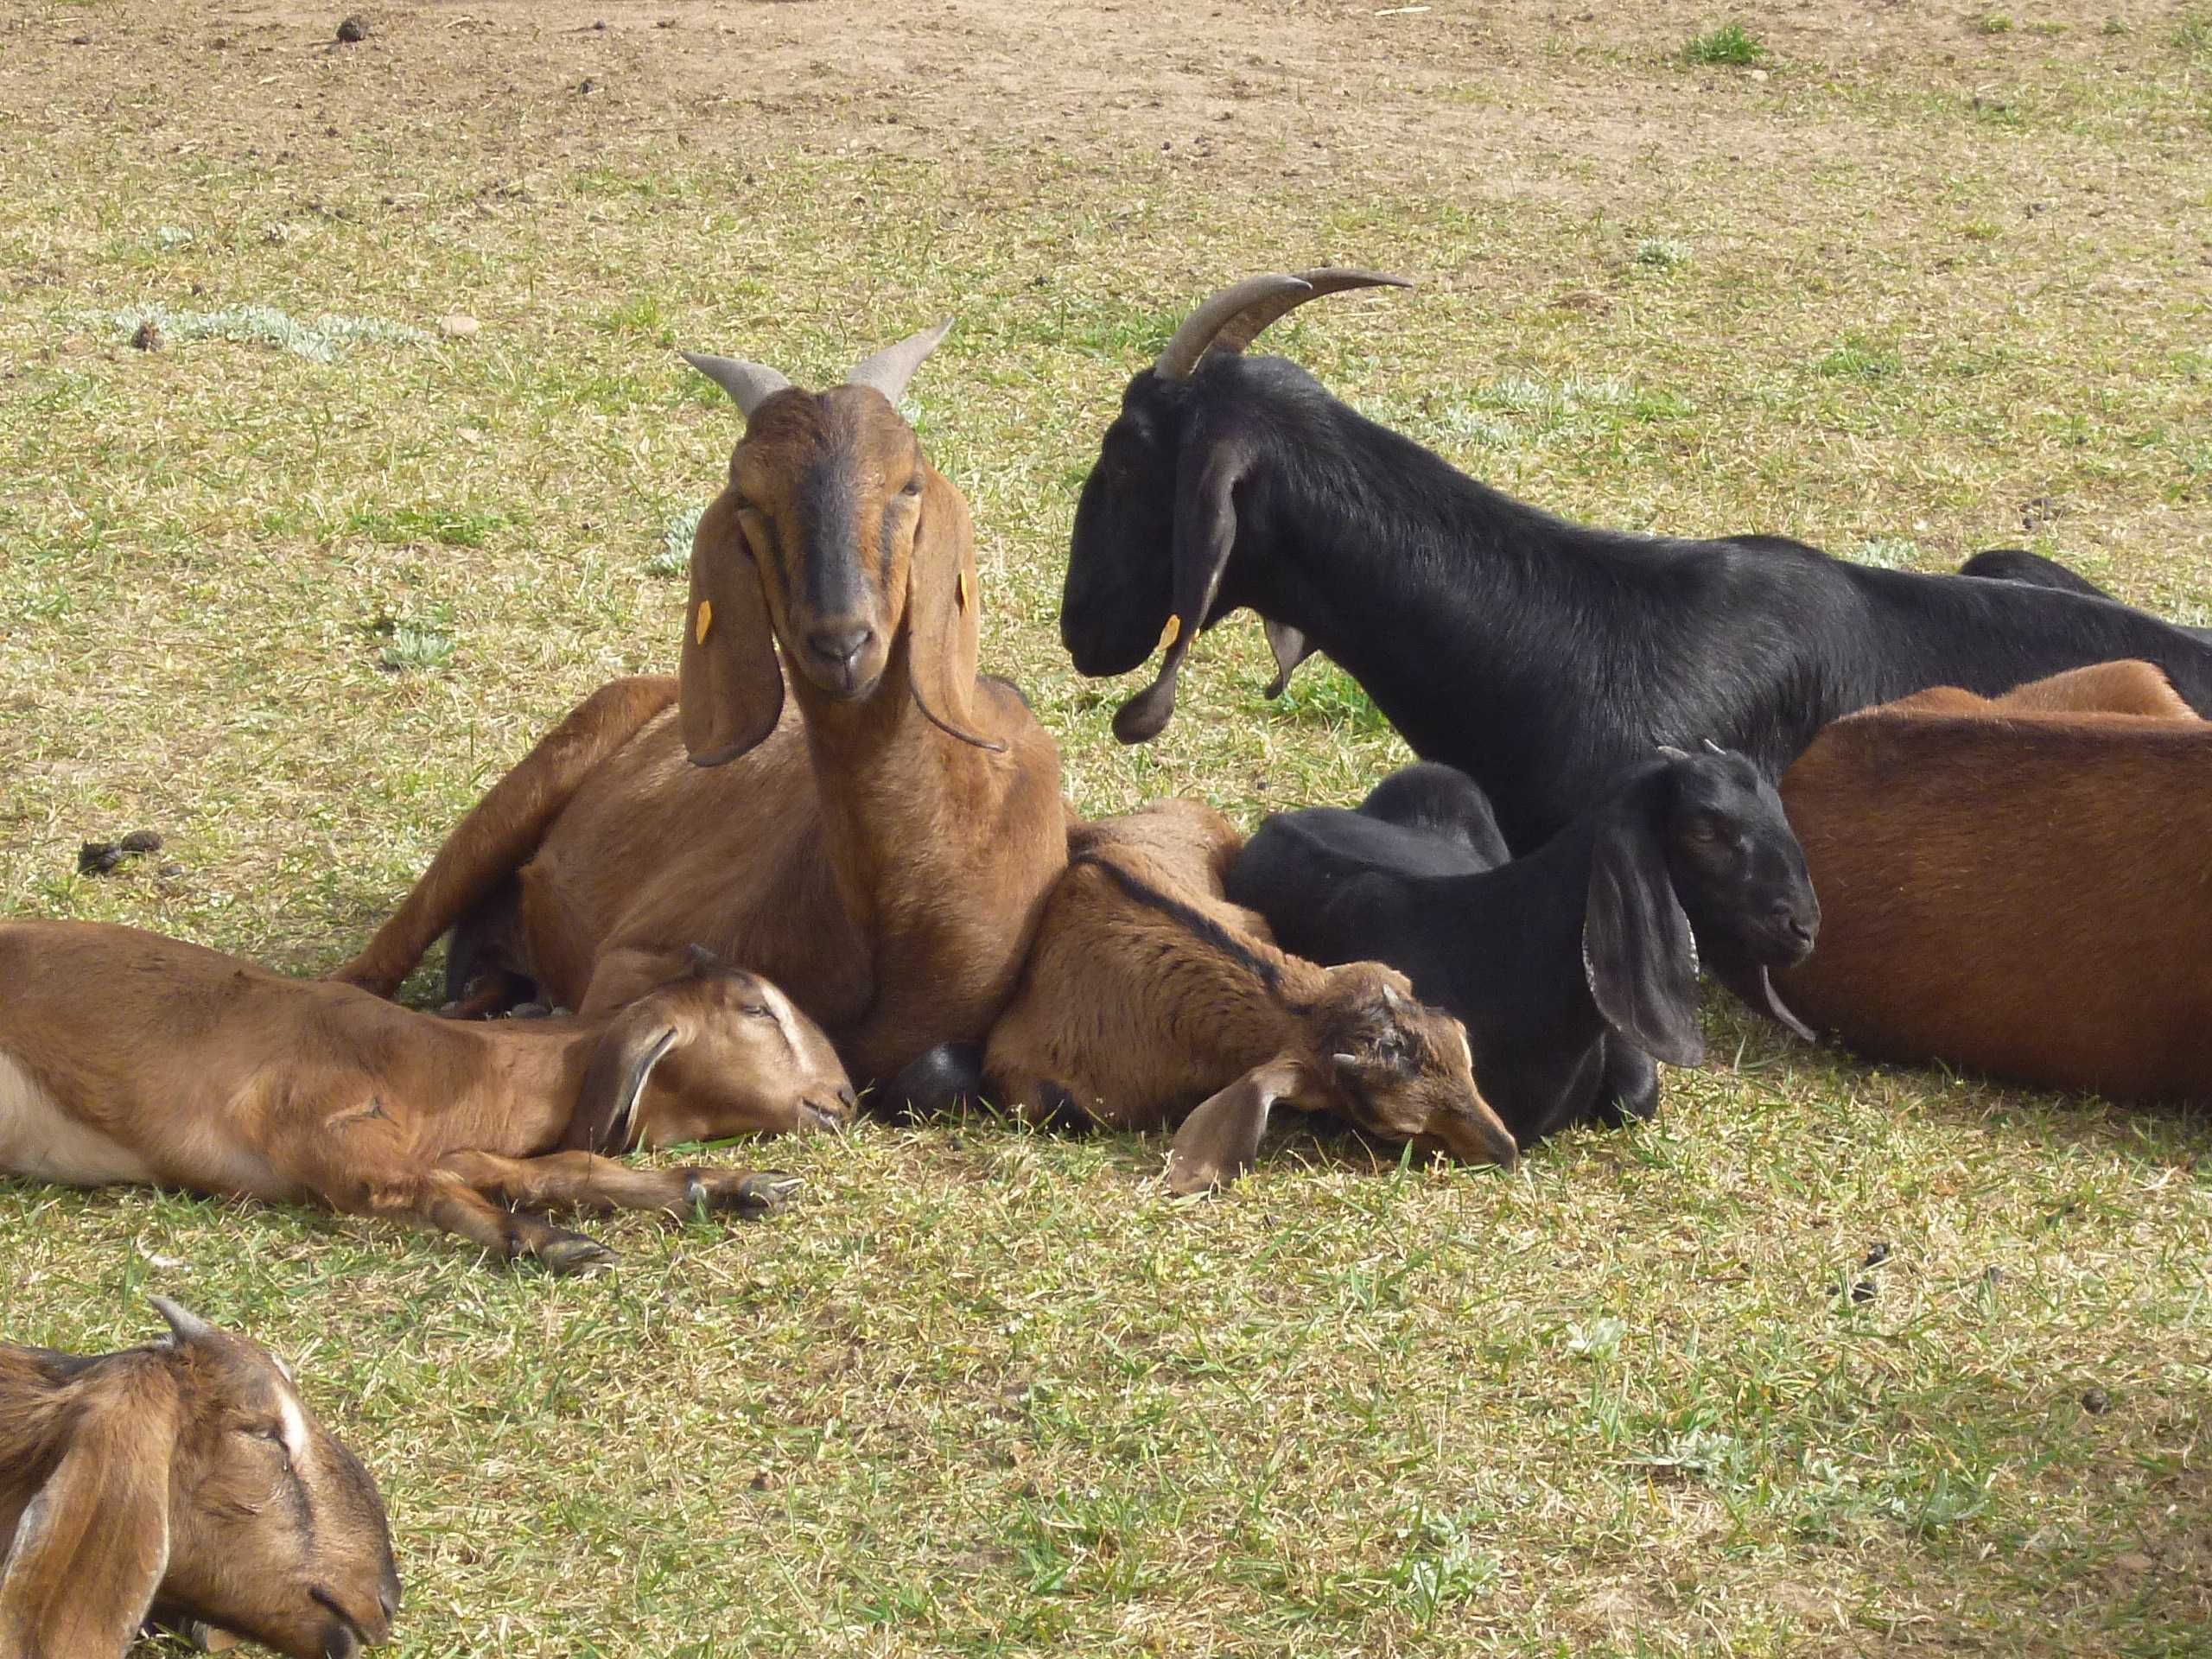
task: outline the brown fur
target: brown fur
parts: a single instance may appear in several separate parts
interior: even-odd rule
[[[1057,749],[1015,693],[976,677],[978,599],[965,501],[923,456],[912,430],[879,392],[848,385],[819,395],[786,390],[760,406],[731,461],[731,484],[702,518],[694,546],[694,600],[687,613],[682,718],[662,704],[626,734],[622,722],[647,708],[642,691],[569,717],[585,736],[535,751],[464,819],[397,915],[340,977],[387,992],[473,900],[520,870],[510,962],[552,999],[590,1012],[617,1007],[666,973],[672,954],[695,940],[772,978],[827,1029],[855,1077],[878,1080],[938,1041],[981,1039],[1011,991],[1045,893],[1065,860]],[[838,481],[862,588],[855,609],[828,618],[809,609],[810,571],[843,550],[814,545],[825,480]],[[851,621],[870,632],[850,684],[818,680],[805,643],[822,625]],[[699,639],[700,600],[712,602],[704,640]]]
[[[0,1344],[0,1652],[13,1659],[119,1659],[148,1616],[206,1621],[302,1659],[347,1655],[386,1636],[401,1593],[382,1503],[368,1472],[305,1408],[289,1378],[260,1347],[164,1306],[176,1332],[170,1343],[88,1360]]]
[[[754,1210],[773,1197],[773,1185],[733,1170],[634,1171],[595,1153],[747,1132],[776,1132],[842,1122],[853,1096],[825,1037],[755,976],[700,965],[612,1016],[462,1024],[405,1010],[347,985],[284,978],[193,945],[128,928],[76,922],[0,923],[0,1170],[81,1185],[142,1181],[380,1216],[457,1232],[503,1257],[532,1255],[557,1269],[598,1266],[611,1259],[601,1247],[504,1204],[690,1211],[695,1205]],[[626,1115],[630,1078],[664,1038],[671,1039]]]
[[[2212,983],[2197,968],[2212,950],[2212,734],[2150,664],[2123,661],[2056,676],[1991,701],[1947,687],[1840,720],[1828,727],[1785,778],[1781,793],[1807,855],[1823,916],[1820,944],[1805,963],[1777,977],[1783,999],[1801,1015],[1870,1053],[1906,1059],[1936,1058],[2031,1083],[2129,1097],[2212,1096]]]
[[[1240,839],[1220,813],[1196,801],[1172,800],[1071,831],[1071,864],[1052,891],[1019,993],[991,1033],[984,1068],[995,1096],[1019,1115],[1042,1119],[1071,1105],[1097,1122],[1122,1128],[1159,1129],[1256,1072],[1267,1084],[1247,1105],[1262,1113],[1278,1098],[1302,1109],[1335,1112],[1375,1134],[1476,1160],[1511,1160],[1513,1141],[1475,1090],[1464,1033],[1456,1021],[1414,1001],[1405,977],[1376,963],[1325,969],[1274,948],[1262,921],[1223,896],[1223,879]]]

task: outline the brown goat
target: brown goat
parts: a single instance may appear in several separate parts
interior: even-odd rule
[[[1785,776],[1781,794],[1806,856],[1824,916],[1819,946],[1805,963],[1779,977],[1781,995],[1799,1014],[1870,1054],[1903,1059],[1939,1059],[2029,1083],[2126,1097],[2212,1096],[2212,988],[2197,967],[2212,950],[2212,733],[2149,663],[2099,664],[2031,683],[1993,701],[1945,687],[1836,721]]]
[[[462,922],[455,955],[524,976],[551,999],[592,1012],[617,1007],[666,974],[672,955],[695,938],[772,978],[829,1031],[855,1078],[879,1081],[941,1041],[980,1041],[1013,988],[1043,897],[1066,856],[1057,750],[1015,690],[977,676],[978,603],[969,517],[960,493],[931,467],[892,401],[942,329],[894,346],[828,392],[802,392],[758,365],[693,358],[741,404],[749,425],[695,538],[677,714],[668,680],[621,681],[601,690],[496,785],[454,831],[399,911],[338,977],[387,994],[446,928]]]
[[[1414,1000],[1404,976],[1372,962],[1325,969],[1277,950],[1261,919],[1223,897],[1223,881],[1240,838],[1223,815],[1198,801],[1170,800],[1071,831],[1071,864],[1052,893],[1020,992],[991,1033],[983,1067],[994,1097],[1024,1119],[1046,1120],[1071,1109],[1109,1127],[1149,1131],[1183,1119],[1170,1154],[1170,1185],[1193,1192],[1231,1179],[1250,1162],[1274,1103],[1334,1113],[1376,1135],[1474,1162],[1512,1162],[1514,1141],[1476,1090],[1465,1033],[1456,1020]]]
[[[841,1124],[854,1096],[828,1040],[768,982],[699,957],[684,973],[609,1016],[461,1023],[410,1011],[346,985],[287,979],[196,946],[124,927],[75,921],[0,922],[0,1173],[84,1185],[144,1182],[389,1217],[458,1233],[504,1259],[531,1255],[556,1272],[598,1268],[613,1259],[601,1244],[505,1205],[760,1211],[779,1200],[789,1185],[777,1178],[722,1169],[632,1170],[598,1151]]]
[[[0,1344],[0,1654],[10,1659],[119,1659],[149,1615],[172,1624],[201,1621],[302,1659],[346,1659],[387,1636],[401,1593],[384,1508],[373,1480],[355,1457],[306,1409],[289,1373],[255,1342],[216,1329],[172,1302],[153,1299],[173,1333],[166,1343],[90,1358]]]

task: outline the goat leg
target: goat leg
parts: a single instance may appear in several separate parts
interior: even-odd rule
[[[612,1249],[588,1237],[557,1227],[537,1215],[500,1208],[459,1176],[442,1169],[425,1178],[411,1198],[393,1192],[377,1205],[375,1212],[409,1219],[466,1237],[505,1262],[534,1259],[550,1272],[563,1274],[590,1273],[611,1267],[616,1259]]]
[[[699,1209],[753,1218],[781,1205],[800,1185],[796,1179],[779,1173],[695,1166],[656,1170],[637,1169],[595,1154],[575,1151],[519,1159],[467,1149],[446,1154],[439,1166],[480,1195],[526,1207],[647,1211],[686,1217]]]

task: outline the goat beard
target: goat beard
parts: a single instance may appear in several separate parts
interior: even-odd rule
[[[1770,1018],[1806,1042],[1817,1042],[1815,1033],[1783,1004],[1772,982],[1769,965],[1747,956],[1738,957],[1732,950],[1708,952],[1707,966],[1715,979],[1748,1007]]]

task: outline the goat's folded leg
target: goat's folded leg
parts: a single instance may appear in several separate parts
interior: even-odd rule
[[[447,1154],[439,1166],[480,1194],[528,1207],[649,1211],[684,1217],[702,1209],[755,1218],[782,1205],[801,1185],[795,1178],[775,1173],[695,1166],[657,1170],[636,1169],[605,1156],[578,1151],[517,1159],[471,1149]]]
[[[1648,1121],[1656,1115],[1661,1090],[1656,1065],[1648,1054],[1616,1033],[1605,1035],[1604,1066],[1595,1114],[1597,1122],[1607,1128],[1618,1128],[1632,1122]]]
[[[437,1169],[417,1179],[365,1188],[356,1202],[340,1202],[336,1207],[353,1212],[409,1221],[465,1237],[505,1262],[533,1260],[557,1274],[588,1273],[613,1266],[615,1253],[592,1238],[555,1226],[540,1216],[505,1209],[488,1199],[462,1176]]]

